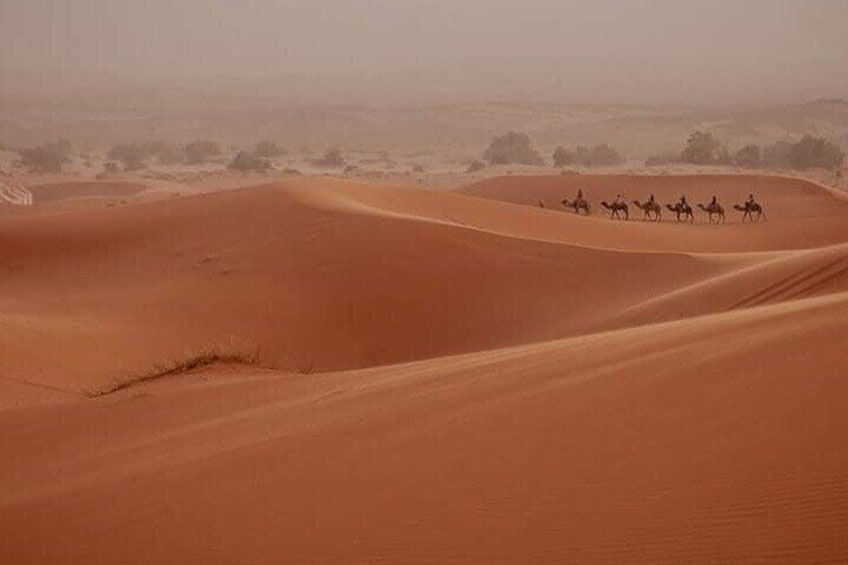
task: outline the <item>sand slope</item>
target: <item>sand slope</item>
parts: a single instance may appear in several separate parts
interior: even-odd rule
[[[848,452],[842,434],[848,409],[848,210],[839,195],[798,181],[775,180],[768,224],[723,226],[616,223],[476,196],[320,179],[302,179],[226,192],[111,208],[80,207],[0,217],[0,560],[13,563],[331,563],[703,563],[728,562],[826,563],[848,561]],[[260,366],[217,365],[133,385],[92,399],[84,395],[207,349],[256,357]],[[562,178],[493,180],[498,192],[558,190]],[[683,180],[708,188],[715,178]],[[659,190],[682,179],[658,179]]]
[[[670,324],[353,373],[292,377],[260,371],[225,368],[127,391],[93,401],[0,416],[5,456],[1,463],[0,523],[5,541],[0,550],[4,562],[229,563],[236,555],[242,562],[440,562],[473,563],[838,562],[848,557],[848,452],[840,432],[846,424],[845,348],[831,337],[848,329],[848,293],[829,297]]]
[[[668,252],[637,254],[587,248],[545,239],[574,217],[536,212],[510,224],[506,215],[512,208],[476,199],[395,189],[369,189],[352,183],[315,182],[275,185],[106,210],[82,209],[60,214],[12,218],[0,226],[4,255],[0,297],[3,307],[3,366],[9,376],[65,389],[67,382],[92,388],[209,347],[258,353],[264,363],[300,372],[369,366],[555,338],[583,331],[624,307],[729,268],[727,262]],[[549,223],[533,240],[521,230],[539,216]],[[400,193],[402,205],[391,206]]]
[[[573,198],[581,188],[593,207],[593,216],[590,221],[605,220],[609,214],[599,206],[601,201],[613,201],[618,193],[630,201],[637,200],[645,201],[651,193],[662,204],[675,203],[684,193],[692,204],[708,203],[715,194],[726,210],[727,223],[710,230],[693,230],[686,226],[675,225],[673,213],[663,209],[665,223],[648,228],[641,222],[630,222],[617,226],[614,238],[602,240],[603,244],[637,250],[648,244],[654,249],[727,252],[756,251],[768,249],[803,249],[844,242],[845,220],[848,215],[848,196],[805,180],[783,177],[733,175],[661,176],[589,175],[563,175],[558,177],[547,176],[529,177],[496,177],[462,188],[458,192],[494,200],[535,206],[541,198],[549,209],[564,210],[559,202],[564,198]],[[732,209],[732,205],[743,202],[749,193],[754,193],[765,208],[769,222],[755,226],[741,224],[741,213]],[[596,235],[584,228],[575,240],[588,245],[598,244]],[[631,218],[642,220],[642,212],[631,206]],[[695,210],[696,218],[700,224],[708,218],[699,210]]]

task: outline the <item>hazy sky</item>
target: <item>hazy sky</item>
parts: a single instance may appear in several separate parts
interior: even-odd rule
[[[383,73],[427,77],[427,81],[469,81],[482,99],[499,97],[485,90],[503,88],[501,97],[532,92],[532,97],[567,102],[592,102],[597,96],[605,102],[685,101],[750,102],[798,97],[848,96],[848,0],[610,0],[606,1],[520,0],[33,0],[0,0],[0,70],[6,78],[14,72],[114,75],[141,78],[256,77],[303,73]]]

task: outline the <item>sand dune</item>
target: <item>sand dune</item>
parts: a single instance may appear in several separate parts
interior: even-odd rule
[[[0,549],[4,562],[229,563],[234,555],[245,562],[446,562],[471,563],[838,562],[848,556],[848,453],[839,431],[845,423],[844,347],[832,335],[846,332],[848,293],[675,323],[364,371],[302,377],[224,367],[82,403],[0,415],[5,455],[1,462],[0,524],[6,540]]]
[[[563,175],[558,177],[497,177],[460,189],[461,193],[502,201],[535,206],[541,198],[549,208],[563,210],[559,203],[562,198],[572,198],[581,188],[595,209],[593,221],[605,220],[609,214],[598,207],[602,200],[613,201],[618,193],[630,200],[644,200],[652,193],[660,203],[674,203],[684,193],[692,204],[708,203],[715,194],[727,211],[728,223],[708,230],[675,225],[673,213],[664,209],[664,224],[644,227],[643,222],[625,223],[617,227],[613,238],[599,241],[593,231],[582,228],[575,240],[587,245],[617,246],[626,249],[637,250],[648,245],[654,249],[725,252],[756,251],[775,249],[805,249],[844,242],[845,219],[848,214],[848,196],[809,181],[784,177],[729,175],[671,176],[580,175]],[[741,224],[741,213],[731,209],[733,204],[742,202],[752,192],[764,206],[770,219],[768,223],[755,226]],[[642,219],[641,211],[631,210],[634,219]],[[707,218],[697,209],[698,222],[704,222]]]
[[[0,562],[227,563],[231,562],[472,563],[840,562],[848,559],[848,452],[838,430],[845,424],[848,317],[848,204],[838,195],[803,181],[762,177],[598,177],[500,178],[450,193],[322,179],[299,179],[237,190],[108,208],[79,205],[0,217]],[[561,198],[581,186],[594,198],[653,191],[663,201],[685,186],[692,200],[705,199],[718,184],[724,198],[741,198],[753,185],[769,211],[769,223],[719,226],[612,222],[516,204]],[[155,368],[209,350],[256,360],[259,366],[217,365],[142,382],[90,399],[86,394],[156,373]]]
[[[79,210],[63,214],[11,219],[1,227],[8,275],[2,279],[4,322],[0,329],[7,347],[1,362],[9,375],[53,386],[82,382],[89,388],[147,370],[152,362],[163,363],[209,347],[257,351],[266,364],[302,372],[371,366],[548,339],[576,333],[628,305],[727,269],[723,262],[680,254],[636,254],[607,251],[525,238],[517,222],[501,221],[488,231],[450,221],[453,211],[485,221],[492,203],[450,194],[427,194],[395,189],[367,189],[351,183],[314,183],[275,185],[107,210]],[[409,195],[410,206],[371,212],[378,197],[398,199]],[[412,215],[417,199],[448,211],[439,216]],[[550,215],[548,231],[572,218]],[[352,194],[361,187],[366,194],[359,203],[351,204]],[[50,354],[44,355],[44,341],[50,342]],[[86,345],[96,341],[96,352]],[[16,373],[23,366],[29,374]]]
[[[749,266],[730,271],[652,298],[643,303],[624,309],[616,319],[610,321],[614,326],[640,324],[686,318],[711,313],[741,309],[848,291],[848,245],[842,244],[818,249],[775,253],[767,255]]]

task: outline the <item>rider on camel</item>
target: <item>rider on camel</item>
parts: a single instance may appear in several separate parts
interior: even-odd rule
[[[745,203],[745,207],[749,209],[753,207],[756,203],[755,199],[753,194],[749,194],[749,196],[746,202]]]

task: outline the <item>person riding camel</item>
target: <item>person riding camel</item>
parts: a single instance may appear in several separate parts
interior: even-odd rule
[[[745,203],[746,208],[751,208],[756,202],[753,194],[749,194],[749,196],[746,202]]]
[[[655,198],[654,194],[651,194],[648,200],[648,203],[652,205],[655,203]]]
[[[713,195],[712,198],[710,205],[710,206],[714,207],[718,205],[717,199],[716,195]]]
[[[686,208],[690,206],[689,205],[685,196],[686,195],[681,195],[680,202],[679,200],[679,204],[682,208]]]
[[[579,189],[577,195],[576,200],[580,201],[581,200],[583,199],[583,193],[582,189]]]
[[[618,206],[622,207],[626,205],[626,201],[625,200],[622,196],[621,194],[618,194],[614,202],[615,205]]]

